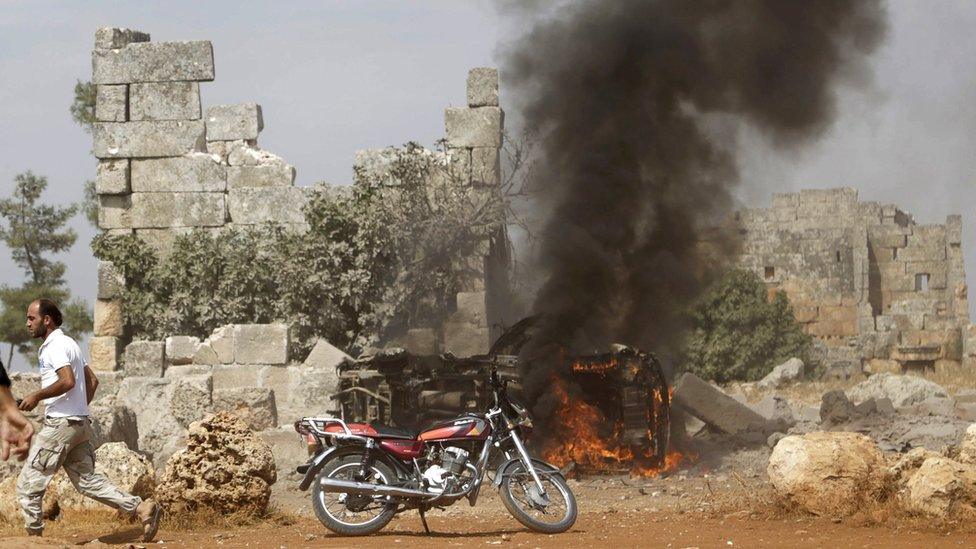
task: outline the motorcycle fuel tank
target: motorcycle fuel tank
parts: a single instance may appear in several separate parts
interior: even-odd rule
[[[437,423],[425,430],[419,435],[419,439],[423,441],[435,441],[465,439],[485,439],[490,431],[488,423],[484,419],[477,417],[462,417],[438,423]]]

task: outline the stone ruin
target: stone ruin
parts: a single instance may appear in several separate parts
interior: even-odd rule
[[[771,291],[785,291],[803,328],[819,342],[819,360],[832,373],[844,378],[859,372],[950,371],[962,365],[969,328],[968,302],[961,244],[962,226],[960,215],[948,215],[945,224],[917,225],[913,216],[892,205],[858,201],[858,193],[853,187],[774,194],[771,208],[746,209],[735,214],[742,239],[740,264],[765,280]]]
[[[122,28],[99,28],[92,56],[92,80],[97,89],[93,154],[97,159],[98,227],[108,234],[134,234],[165,258],[176,236],[195,230],[220,231],[229,227],[276,223],[295,231],[307,231],[302,210],[312,188],[295,186],[296,168],[257,144],[264,122],[261,106],[253,103],[204,107],[200,100],[200,84],[215,78],[213,47],[209,41],[151,42],[149,34]],[[129,341],[120,298],[126,282],[110,262],[99,262],[93,338],[90,343],[90,363],[102,379],[98,397],[106,418],[134,415],[138,430],[137,448],[152,455],[157,466],[183,445],[187,427],[211,411],[234,411],[271,442],[286,436],[287,448],[297,447],[287,426],[303,414],[324,413],[332,404],[327,397],[336,387],[335,366],[348,356],[321,339],[303,363],[292,360],[289,327],[280,324],[223,326],[204,340],[178,333],[161,341]],[[440,325],[412,327],[394,344],[425,355],[448,352],[463,356],[486,352],[499,325],[497,297],[507,295],[507,244],[501,228],[469,259],[472,273]],[[461,175],[448,184],[469,185],[473,192],[499,192],[503,113],[498,102],[498,74],[494,68],[475,68],[468,74],[466,106],[445,109],[446,152],[440,153]],[[391,149],[357,152],[356,167],[373,176],[382,176]],[[272,444],[276,453],[288,451],[283,444]]]

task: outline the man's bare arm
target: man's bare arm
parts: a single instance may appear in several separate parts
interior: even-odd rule
[[[84,369],[86,388],[86,393],[87,403],[91,403],[96,392],[99,382],[96,376],[90,367],[87,364]]]
[[[56,382],[49,386],[24,397],[20,406],[20,410],[27,411],[33,410],[41,400],[60,396],[74,388],[76,382],[73,369],[70,365],[65,365],[57,370],[58,378]]]

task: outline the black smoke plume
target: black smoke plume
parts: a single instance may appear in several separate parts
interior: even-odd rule
[[[534,312],[541,314],[541,324],[524,354],[532,366],[526,374],[526,393],[543,420],[555,406],[545,398],[562,349],[578,351],[605,350],[611,342],[620,342],[672,355],[687,324],[687,310],[716,269],[715,257],[703,253],[705,234],[730,208],[730,194],[738,178],[733,146],[705,124],[710,118],[757,128],[782,150],[796,148],[823,134],[835,115],[836,87],[839,81],[864,82],[868,56],[879,46],[885,33],[885,9],[879,0],[594,0],[564,3],[542,15],[507,54],[504,77],[515,89],[524,123],[537,132],[541,159],[532,176],[549,216],[540,235],[538,263],[545,281],[534,302]],[[522,17],[540,6],[535,2],[522,6]]]

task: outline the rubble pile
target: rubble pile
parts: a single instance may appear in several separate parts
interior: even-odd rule
[[[156,499],[168,509],[191,510],[207,508],[223,513],[242,511],[260,513],[266,511],[271,493],[271,486],[278,479],[271,447],[249,429],[243,421],[229,412],[219,412],[189,426],[187,447],[170,457],[156,491]]]

